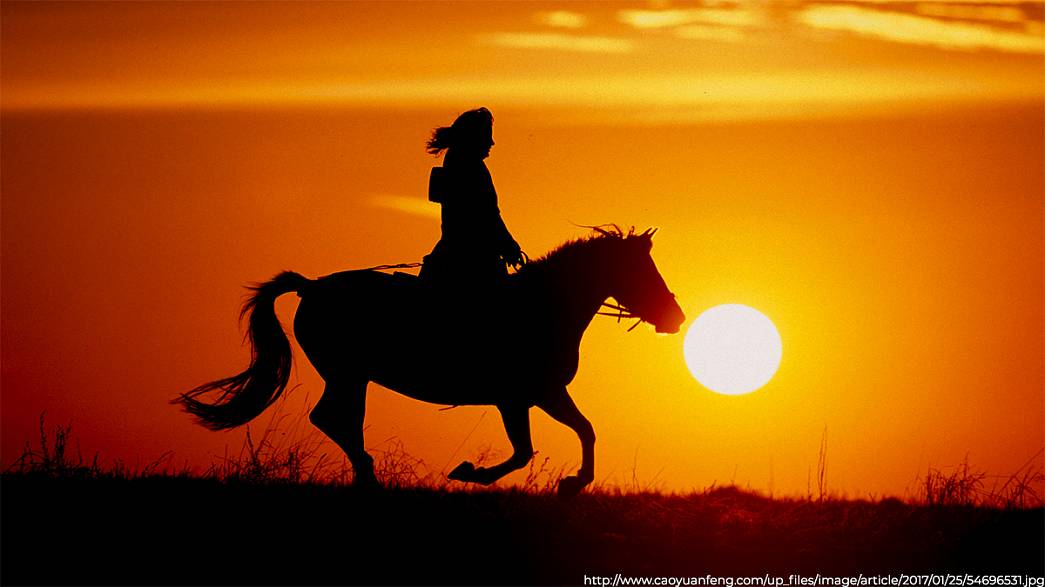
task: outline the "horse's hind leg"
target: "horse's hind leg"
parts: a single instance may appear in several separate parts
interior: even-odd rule
[[[353,484],[357,486],[379,486],[374,472],[373,459],[364,449],[363,426],[367,385],[366,379],[350,383],[340,382],[336,383],[328,382],[323,394],[310,414],[310,421],[337,444],[347,455],[352,465],[354,473]]]
[[[558,491],[559,495],[565,497],[573,497],[594,480],[594,454],[595,434],[592,425],[581,413],[566,390],[562,388],[543,399],[536,405],[555,420],[566,425],[577,433],[582,445],[582,464],[576,476],[565,477],[559,481]]]
[[[510,473],[526,466],[532,458],[533,454],[529,417],[529,408],[524,406],[513,406],[507,407],[497,406],[501,413],[505,429],[513,448],[513,455],[505,461],[491,467],[481,467],[477,468],[470,462],[463,462],[448,475],[449,479],[478,483],[486,485],[490,484]]]

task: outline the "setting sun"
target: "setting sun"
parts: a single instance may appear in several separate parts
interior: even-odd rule
[[[724,304],[712,308],[702,313],[689,328],[684,341],[684,355],[687,366],[697,380],[711,391],[726,395],[740,395],[752,392],[764,386],[776,374],[782,355],[782,342],[776,327],[768,317],[753,308],[738,304]]]

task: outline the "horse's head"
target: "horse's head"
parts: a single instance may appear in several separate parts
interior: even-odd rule
[[[659,272],[651,256],[652,240],[655,229],[638,234],[617,232],[603,232],[604,236],[612,237],[616,250],[609,273],[609,293],[627,312],[653,325],[657,333],[677,333],[686,317]]]

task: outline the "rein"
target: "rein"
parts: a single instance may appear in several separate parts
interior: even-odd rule
[[[364,269],[361,271],[376,271],[394,269],[405,269],[418,268],[424,265],[420,262],[409,263],[389,264],[375,266]]]
[[[645,321],[639,316],[621,305],[604,302],[600,305],[616,311],[614,312],[597,311],[596,315],[616,317],[619,324],[622,319],[627,319],[636,318],[636,322],[631,327],[627,329],[627,333],[633,330],[640,324]]]

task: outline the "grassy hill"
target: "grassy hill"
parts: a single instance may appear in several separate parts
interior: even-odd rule
[[[829,575],[924,573],[1045,575],[1045,510],[1034,488],[1042,479],[1034,466],[1015,475],[987,500],[980,491],[982,476],[967,466],[949,475],[932,471],[925,477],[925,497],[918,502],[840,500],[821,493],[814,499],[774,499],[728,486],[684,495],[601,487],[564,502],[553,493],[555,477],[534,461],[523,489],[477,489],[420,476],[410,456],[398,452],[378,459],[378,475],[394,487],[373,493],[356,490],[344,482],[351,477],[343,464],[329,467],[314,442],[280,444],[272,426],[257,439],[249,435],[241,453],[202,473],[172,471],[161,462],[134,472],[118,465],[105,469],[70,453],[68,426],[47,435],[42,422],[38,449],[27,448],[21,460],[0,476],[0,584],[324,585],[391,584],[583,585],[586,577],[659,577],[750,576]]]

